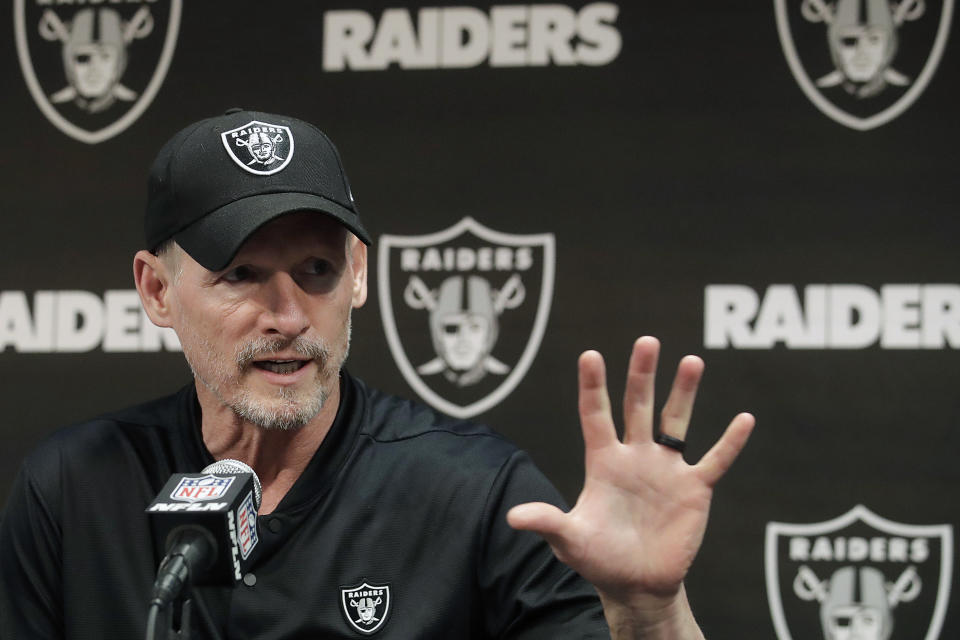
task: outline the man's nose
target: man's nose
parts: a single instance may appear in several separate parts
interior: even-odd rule
[[[289,273],[279,272],[272,275],[267,282],[265,294],[265,312],[262,316],[261,324],[264,332],[270,334],[277,334],[291,338],[302,334],[309,327],[309,320],[306,308],[308,301],[308,296]]]

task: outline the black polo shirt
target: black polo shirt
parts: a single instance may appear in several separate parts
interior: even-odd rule
[[[341,379],[341,404],[333,426],[306,469],[272,514],[259,517],[260,556],[245,580],[234,587],[197,587],[200,610],[194,614],[194,639],[209,638],[212,624],[224,639],[361,638],[609,638],[595,590],[556,558],[539,536],[510,529],[504,517],[510,506],[529,501],[561,502],[561,498],[523,452],[485,427],[440,415],[427,407],[380,393],[344,372]],[[0,634],[4,640],[63,638],[87,640],[143,638],[148,600],[161,552],[154,547],[144,510],[173,472],[196,472],[214,461],[201,440],[199,404],[192,384],[171,396],[59,431],[25,460],[0,526]]]

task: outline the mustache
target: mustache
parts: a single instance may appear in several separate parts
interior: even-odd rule
[[[255,360],[284,351],[294,351],[298,354],[317,361],[325,367],[331,355],[330,348],[323,339],[314,339],[298,336],[292,339],[278,337],[274,338],[258,338],[249,342],[239,349],[236,356],[236,362],[241,369],[248,367]]]

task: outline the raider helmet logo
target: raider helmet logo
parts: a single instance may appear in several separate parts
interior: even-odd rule
[[[422,398],[437,409],[458,417],[469,417],[491,408],[508,395],[525,375],[540,345],[552,298],[554,270],[554,239],[552,234],[517,235],[494,232],[468,217],[447,230],[424,236],[381,236],[378,262],[381,311],[389,346],[406,380]]]
[[[181,0],[165,2],[141,0],[95,7],[68,5],[41,0],[14,0],[15,31],[19,61],[28,87],[39,108],[52,123],[69,136],[86,143],[98,143],[120,133],[133,123],[151,103],[164,79],[175,47],[180,20]]]
[[[884,124],[904,112],[918,97],[932,77],[945,47],[952,16],[952,0],[775,0],[777,23],[783,49],[794,76],[810,100],[829,117],[853,129],[864,130]]]
[[[342,611],[348,624],[354,629],[365,635],[373,634],[383,626],[390,613],[390,585],[372,586],[365,582],[359,586],[341,589],[341,597]]]
[[[292,158],[294,150],[294,140],[289,127],[256,121],[252,121],[242,126],[221,134],[223,144],[230,156],[236,164],[248,172],[259,175],[270,175],[278,172],[285,168]]]
[[[812,524],[769,523],[767,527],[765,557],[768,598],[775,629],[780,640],[821,638],[825,640],[896,640],[900,638],[920,638],[934,640],[939,637],[949,599],[953,561],[952,527],[948,525],[917,526],[897,523],[881,518],[862,506],[858,506],[834,520]]]

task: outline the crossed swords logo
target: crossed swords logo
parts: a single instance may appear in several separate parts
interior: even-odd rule
[[[123,59],[126,54],[125,48],[133,41],[147,37],[153,31],[154,21],[148,7],[144,6],[137,11],[132,19],[122,24],[121,38],[124,50],[116,53]],[[66,49],[73,38],[72,30],[76,27],[76,23],[65,23],[54,11],[47,9],[42,16],[39,26],[39,33],[47,41],[59,41]],[[137,93],[120,83],[119,76],[122,72],[123,61],[117,61],[117,78],[109,88],[106,95],[99,96],[92,103],[79,105],[91,112],[105,109],[115,99],[129,102],[137,99]],[[90,96],[82,96],[76,85],[81,80],[73,79],[75,74],[67,68],[67,76],[72,79],[71,84],[50,96],[51,103],[58,104],[76,100],[80,101]],[[81,63],[72,59],[63,61],[65,65],[77,65]],[[93,19],[97,20],[100,14],[93,14]],[[106,9],[102,11],[113,11]]]
[[[271,138],[265,134],[259,133],[253,133],[247,141],[239,137],[235,139],[235,144],[246,148],[252,157],[251,161],[247,163],[248,166],[258,163],[266,165],[271,164],[276,161],[282,161],[283,159],[275,154],[276,145],[283,141],[283,136],[278,134]]]
[[[882,633],[883,622],[900,603],[914,601],[921,592],[921,580],[914,566],[910,566],[903,571],[895,583],[884,583],[882,575],[877,569],[849,567],[837,570],[829,581],[821,581],[810,567],[801,564],[793,583],[794,593],[803,600],[819,602],[821,609],[821,618],[826,638],[847,638],[847,635],[838,635],[838,630],[856,628],[860,625],[868,628],[860,630],[867,636],[856,635],[856,637],[888,637]],[[866,572],[866,579],[873,578],[874,586],[872,595],[855,596],[844,591],[844,582],[849,589],[851,577],[856,582],[854,575],[858,571]],[[875,636],[869,631],[870,626],[879,635]]]
[[[454,276],[445,280],[439,290],[430,290],[418,276],[411,276],[404,293],[404,300],[412,309],[426,309],[430,313],[432,337],[438,356],[416,368],[417,372],[424,376],[444,372],[447,377],[461,386],[475,383],[487,373],[503,375],[510,371],[510,367],[490,354],[497,339],[497,320],[504,310],[516,308],[525,298],[525,289],[518,274],[513,274],[499,290],[491,290],[486,280],[477,276],[468,277]],[[480,327],[477,343],[465,343],[460,348],[464,351],[461,355],[462,362],[456,362],[451,352],[451,342],[462,338],[470,319],[469,315],[476,316]],[[472,292],[474,310],[468,314],[457,301],[452,303],[450,297],[443,292],[451,284],[458,284]]]
[[[824,23],[829,28],[834,26],[854,28],[855,25],[837,24],[840,5],[848,5],[851,0],[840,0],[836,3],[829,3],[824,0],[804,0],[801,6],[801,13],[806,20],[812,23]],[[883,0],[893,26],[897,30],[904,22],[916,20],[923,16],[926,8],[924,0],[902,0],[901,2],[888,4]],[[896,86],[908,86],[912,80],[887,64],[879,73],[876,83],[856,91],[857,96],[864,97],[875,94],[887,83]],[[835,60],[839,67],[816,80],[816,86],[823,88],[829,88],[842,85],[850,79],[840,67],[840,63]],[[843,41],[849,40],[851,46],[860,47],[864,38],[870,38],[869,34],[851,32],[848,36],[840,36]],[[886,47],[894,48],[895,44],[887,42]],[[890,59],[896,51],[890,50]]]
[[[915,568],[911,566],[904,570],[896,582],[888,586],[887,600],[890,607],[894,609],[899,603],[912,601],[919,595],[921,588],[921,582]],[[798,568],[798,573],[794,580],[793,587],[797,596],[804,600],[815,600],[821,603],[828,599],[828,581],[820,581],[814,572],[808,567],[803,565]]]
[[[356,609],[359,615],[359,619],[352,621],[358,625],[369,625],[375,622],[379,622],[381,618],[375,617],[376,607],[383,603],[382,597],[378,597],[375,601],[371,598],[361,598],[357,601],[350,599],[350,605]]]

